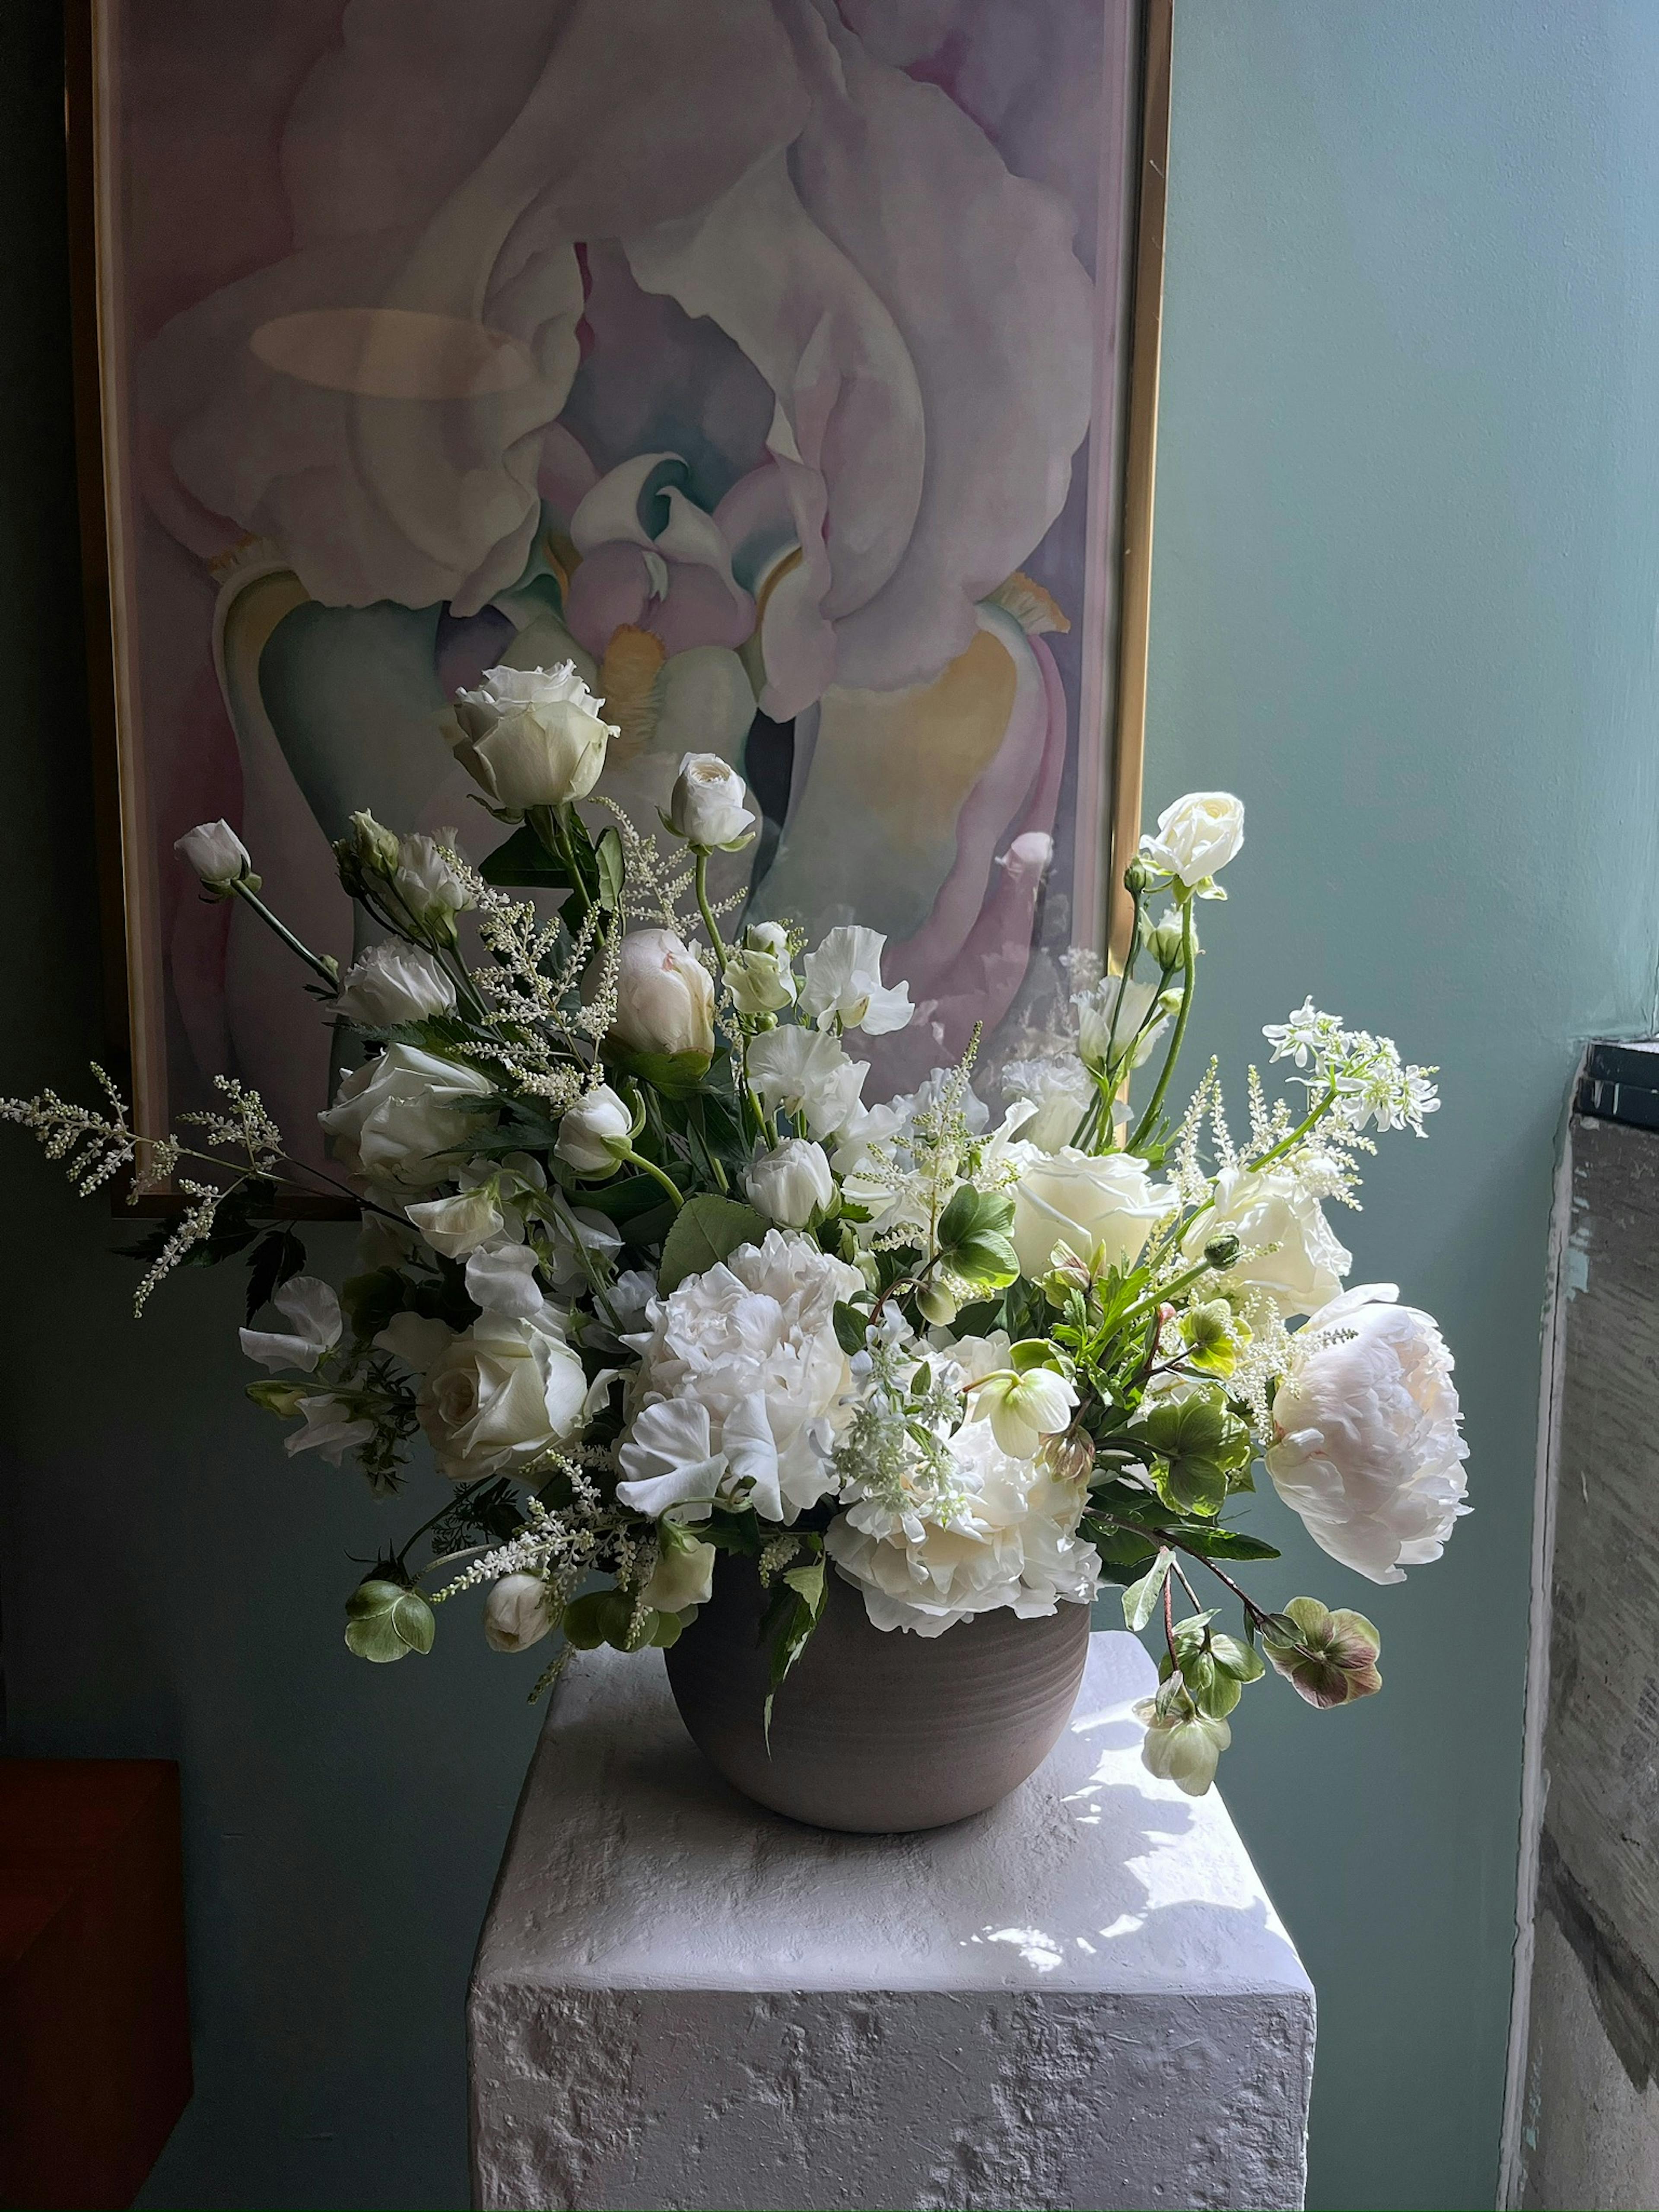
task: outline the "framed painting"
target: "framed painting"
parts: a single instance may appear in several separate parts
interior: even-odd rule
[[[575,665],[617,725],[606,786],[650,827],[685,750],[719,751],[743,769],[764,826],[726,879],[752,918],[793,916],[811,936],[851,916],[882,930],[922,1017],[887,1048],[896,1082],[959,1054],[977,1023],[989,1075],[1062,1011],[1075,950],[1101,951],[1113,862],[1138,834],[1170,39],[1169,0],[304,0],[252,11],[206,0],[70,0],[70,85],[92,645],[116,791],[126,1016],[138,1113],[154,1128],[227,1072],[256,1084],[300,1150],[329,1089],[331,1034],[240,902],[204,903],[171,848],[198,819],[229,818],[282,912],[311,944],[349,959],[353,922],[329,849],[354,807],[484,853],[499,837],[441,736],[447,702],[488,666]]]

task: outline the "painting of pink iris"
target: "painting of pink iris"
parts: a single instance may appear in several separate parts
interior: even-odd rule
[[[442,735],[447,703],[488,667],[575,665],[617,726],[605,783],[648,827],[686,750],[717,751],[742,769],[763,820],[758,839],[722,865],[749,917],[878,927],[922,1017],[888,1046],[896,1084],[959,1052],[977,1022],[992,1065],[1045,1023],[1067,988],[1067,949],[1098,937],[1141,27],[1135,0],[305,0],[249,11],[210,0],[104,0],[95,20],[100,344],[136,1037],[153,1105],[190,1103],[220,1071],[257,1083],[289,1131],[312,1126],[329,1085],[330,1036],[240,902],[204,904],[170,853],[183,829],[222,814],[240,830],[275,902],[309,942],[350,958],[353,921],[328,849],[354,807],[484,853],[501,838]]]

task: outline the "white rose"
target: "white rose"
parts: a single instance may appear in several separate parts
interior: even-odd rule
[[[714,1048],[714,987],[708,970],[678,934],[664,928],[629,932],[621,945],[617,981],[617,1010],[609,1034],[610,1041],[631,1053],[650,1055],[712,1057]]]
[[[434,1449],[439,1471],[459,1483],[513,1471],[569,1439],[582,1425],[589,1389],[580,1358],[563,1340],[557,1310],[548,1308],[532,1320],[488,1313],[454,1338],[428,1368],[417,1400],[418,1419]]]
[[[358,1185],[422,1191],[455,1176],[455,1154],[466,1146],[494,1082],[478,1071],[407,1045],[395,1044],[343,1079],[332,1107],[318,1116],[322,1127],[334,1140],[336,1155]]]
[[[1054,1247],[1061,1244],[1087,1263],[1099,1249],[1107,1263],[1126,1270],[1137,1260],[1154,1225],[1176,1203],[1171,1188],[1153,1182],[1144,1160],[1126,1152],[1090,1156],[1068,1145],[1046,1154],[1018,1142],[1007,1150],[1019,1166],[1012,1237],[1023,1273],[1034,1279],[1047,1273]]]
[[[860,1028],[872,1036],[906,1028],[915,1013],[904,981],[890,988],[882,984],[881,961],[887,939],[880,932],[844,925],[830,930],[815,951],[805,955],[800,1004],[803,1012],[822,1030]]]
[[[497,806],[513,811],[562,805],[588,794],[603,769],[608,741],[619,729],[599,718],[602,701],[592,695],[568,661],[552,671],[496,668],[486,672],[480,689],[458,692],[453,712],[461,734],[452,741],[456,756]]]
[[[748,926],[741,944],[730,950],[723,976],[733,1004],[740,1013],[750,1017],[777,1012],[795,1001],[796,986],[786,929],[777,923],[765,922]]]
[[[1376,1583],[1400,1582],[1405,1567],[1438,1559],[1458,1517],[1467,1512],[1464,1443],[1451,1356],[1432,1318],[1397,1303],[1395,1285],[1357,1286],[1318,1310],[1292,1339],[1292,1364],[1272,1404],[1275,1440],[1264,1455],[1267,1471],[1280,1497],[1301,1516],[1316,1542],[1329,1554]]]
[[[392,885],[415,922],[448,941],[454,940],[453,915],[471,905],[470,892],[444,852],[455,850],[457,832],[447,829],[436,838],[416,833],[398,840],[398,854]]]
[[[1259,1289],[1273,1299],[1283,1319],[1313,1313],[1338,1296],[1352,1260],[1328,1224],[1320,1206],[1286,1170],[1271,1168],[1258,1173],[1232,1168],[1217,1176],[1215,1206],[1195,1221],[1184,1240],[1183,1252],[1194,1265],[1202,1258],[1205,1246],[1224,1233],[1236,1234],[1245,1254],[1221,1279],[1240,1290]]]
[[[829,1206],[834,1195],[834,1183],[826,1154],[817,1142],[791,1138],[752,1159],[744,1176],[744,1189],[752,1204],[773,1222],[784,1228],[804,1230],[815,1214]]]
[[[1139,1066],[1146,1060],[1179,1002],[1179,994],[1161,993],[1158,987],[1137,978],[1123,980],[1109,975],[1091,990],[1074,998],[1079,1028],[1079,1054],[1086,1067],[1113,1080],[1127,1067]]]
[[[614,1173],[633,1138],[633,1116],[623,1100],[607,1084],[586,1091],[564,1112],[553,1149],[556,1157],[580,1173],[600,1177]]]
[[[763,1032],[750,1042],[745,1056],[749,1077],[766,1108],[805,1115],[811,1134],[819,1140],[836,1134],[859,1109],[861,1089],[868,1073],[867,1064],[851,1060],[835,1036],[791,1024]]]
[[[1032,1115],[1018,1127],[1018,1137],[1040,1151],[1051,1152],[1071,1141],[1097,1094],[1096,1085],[1079,1059],[1068,1057],[1056,1060],[1024,1060],[1006,1064],[1000,1073],[1004,1096],[1032,1107]]]
[[[265,1333],[245,1328],[239,1332],[244,1354],[274,1370],[294,1368],[313,1372],[321,1356],[338,1342],[343,1327],[341,1309],[334,1290],[320,1279],[295,1274],[273,1293],[272,1303],[294,1325],[293,1334]]]
[[[483,1632],[490,1648],[498,1652],[514,1653],[529,1649],[550,1633],[554,1624],[548,1584],[538,1576],[516,1572],[502,1577],[493,1585],[485,1605]]]
[[[222,819],[199,824],[175,841],[173,849],[208,889],[224,894],[234,881],[245,878],[256,890],[261,879],[251,872],[251,858],[246,848],[228,823]]]
[[[453,1010],[457,1002],[454,986],[432,954],[393,939],[370,947],[347,973],[334,1009],[363,1027],[386,1029]]]
[[[684,756],[670,799],[666,822],[672,832],[698,848],[736,850],[745,842],[757,817],[744,804],[746,793],[743,779],[720,755],[689,752]]]
[[[1204,792],[1187,794],[1161,813],[1155,833],[1142,839],[1141,856],[1190,889],[1214,875],[1237,854],[1243,841],[1243,806],[1231,793]]]
[[[662,1612],[677,1613],[709,1601],[718,1547],[695,1537],[677,1524],[665,1522],[659,1524],[659,1553],[657,1565],[641,1594],[644,1602]]]

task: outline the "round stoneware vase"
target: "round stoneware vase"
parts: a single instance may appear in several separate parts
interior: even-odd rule
[[[716,1567],[712,1599],[665,1656],[676,1705],[696,1743],[729,1783],[764,1806],[807,1824],[865,1833],[933,1828],[987,1809],[1018,1786],[1042,1761],[1066,1725],[1079,1692],[1088,1650],[1090,1607],[1062,1601],[1051,1616],[1022,1620],[1006,1607],[967,1620],[933,1638],[872,1626],[860,1591],[830,1568],[826,1609],[802,1655],[775,1697],[769,1753],[763,1716],[769,1687],[769,1654],[758,1639],[766,1599],[751,1562],[724,1554]]]

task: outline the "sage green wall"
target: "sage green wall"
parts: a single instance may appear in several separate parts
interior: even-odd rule
[[[1347,1229],[1358,1279],[1396,1280],[1446,1327],[1467,1405],[1473,1504],[1443,1563],[1374,1591],[1302,1541],[1290,1546],[1280,1588],[1359,1605],[1382,1631],[1384,1692],[1359,1709],[1319,1716],[1284,1697],[1246,1698],[1223,1785],[1320,1992],[1310,2205],[1470,2207],[1492,2203],[1508,2004],[1543,1261],[1556,1133],[1579,1038],[1651,1026],[1656,945],[1656,605],[1659,573],[1659,11],[1650,4],[1545,6],[1526,0],[1178,0],[1148,769],[1153,809],[1187,787],[1231,787],[1248,801],[1248,842],[1207,921],[1207,1001],[1198,1042],[1237,1069],[1304,992],[1443,1069],[1431,1141],[1389,1140]],[[1263,1533],[1290,1516],[1259,1507]]]
[[[1249,800],[1251,838],[1209,923],[1201,1043],[1241,1066],[1255,1028],[1307,991],[1443,1066],[1447,1103],[1427,1146],[1393,1141],[1351,1233],[1364,1276],[1397,1278],[1443,1318],[1461,1358],[1478,1508],[1441,1565],[1370,1595],[1305,1544],[1291,1546],[1282,1585],[1366,1601],[1384,1633],[1385,1695],[1355,1711],[1318,1717],[1264,1688],[1243,1714],[1227,1792],[1320,1986],[1313,2204],[1468,2207],[1491,2203],[1507,2005],[1540,1302],[1555,1128],[1578,1036],[1648,1025],[1656,957],[1655,623],[1659,584],[1658,11],[1475,0],[1180,0],[1150,769],[1155,805],[1189,785],[1230,784]],[[337,1601],[378,1525],[349,1474],[283,1460],[241,1397],[224,1281],[187,1275],[137,1330],[101,1208],[74,1204],[20,1139],[6,1149],[6,1490],[0,1547],[13,1750],[177,1755],[185,1771],[199,2093],[146,2194],[155,2205],[453,2206],[465,2201],[460,2002],[467,1960],[534,1724],[501,1668],[465,1633],[427,1662],[365,1670],[337,1644]],[[0,619],[10,991],[0,1039],[0,1089],[70,1083],[100,1038],[75,552],[54,7],[13,0],[0,28]]]

